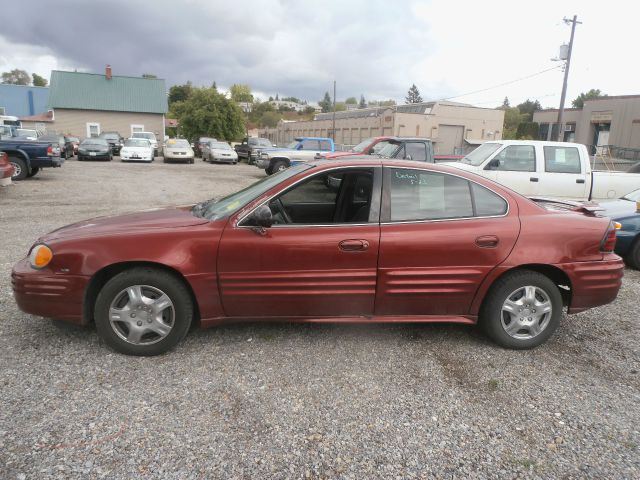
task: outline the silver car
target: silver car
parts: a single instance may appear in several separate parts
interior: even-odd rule
[[[166,163],[170,161],[179,161],[194,164],[194,152],[188,141],[183,139],[168,139],[164,147],[164,162]]]
[[[221,162],[235,164],[238,162],[238,155],[228,143],[220,141],[210,141],[203,145],[202,155],[202,159],[211,163],[216,162]]]

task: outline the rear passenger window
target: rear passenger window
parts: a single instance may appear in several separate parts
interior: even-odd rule
[[[329,141],[320,141],[320,150],[325,151],[329,151],[331,150],[331,146]]]
[[[582,172],[579,153],[577,147],[544,146],[545,166],[545,172],[562,173],[568,173],[579,174]]]
[[[426,161],[427,157],[426,156],[426,147],[424,143],[420,142],[410,142],[406,144],[406,154],[405,158],[411,157],[412,160],[419,161]]]
[[[319,150],[319,141],[317,140],[303,140],[302,143],[302,150]]]
[[[474,183],[471,183],[476,216],[498,216],[506,214],[508,207],[508,205],[506,201],[498,195],[486,188]]]
[[[469,182],[461,178],[445,174],[407,169],[390,169],[390,221],[401,221],[447,219],[473,217],[473,210]]]

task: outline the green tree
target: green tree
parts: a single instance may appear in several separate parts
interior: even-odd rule
[[[335,109],[337,111],[345,111],[347,107],[346,106],[345,102],[336,102]]]
[[[210,136],[228,141],[239,140],[245,133],[244,115],[242,111],[234,102],[212,88],[194,88],[186,101],[176,103],[174,112],[179,122],[182,133],[188,138],[192,139],[202,136]]]
[[[346,104],[351,104],[356,105],[358,103],[356,97],[349,97],[343,102]]]
[[[142,78],[149,79],[156,79],[158,78],[157,75],[148,73],[144,73],[143,75],[142,73]]]
[[[191,94],[193,90],[192,84],[189,80],[186,84],[182,85],[175,85],[170,88],[168,98],[169,107],[176,102],[183,102],[187,100]]]
[[[331,112],[332,108],[332,101],[330,96],[328,92],[325,92],[323,99],[318,102],[319,106],[320,106],[323,113]]]
[[[539,130],[539,124],[536,122],[523,122],[518,125],[516,132],[516,138],[524,140],[536,140]]]
[[[263,113],[260,118],[259,127],[265,127],[272,128],[276,127],[278,123],[282,117],[278,112],[270,111],[266,111],[268,112]]]
[[[290,96],[288,97],[284,97],[280,100],[284,101],[288,101],[296,103],[302,103],[300,99],[296,97]]]
[[[572,101],[572,106],[575,108],[583,108],[585,101],[602,97],[606,97],[608,95],[603,93],[598,89],[591,89],[585,93],[581,93],[577,98]]]
[[[231,99],[235,102],[244,102],[253,103],[253,96],[250,89],[249,85],[243,84],[234,84],[229,88]]]
[[[29,85],[31,82],[31,78],[28,73],[24,70],[19,69],[15,69],[8,72],[3,72],[1,76],[1,83],[7,84],[24,85]]]
[[[361,93],[360,100],[358,108],[361,109],[363,109],[367,107],[367,104],[365,99],[363,95]]]
[[[517,134],[518,127],[523,121],[523,116],[517,107],[500,107],[500,109],[505,111],[504,119],[502,139],[517,139]]]
[[[45,87],[46,87],[48,83],[47,79],[33,72],[32,76],[33,82],[32,82],[34,86]]]
[[[533,122],[533,115],[535,111],[543,110],[542,109],[541,105],[538,100],[532,101],[528,99],[526,101],[516,106],[521,114],[525,115],[525,122]]]
[[[508,97],[505,96],[504,100],[503,101],[502,107],[505,108],[506,108],[510,107],[510,103]]]
[[[406,97],[405,98],[405,104],[421,103],[423,100],[416,85],[412,83],[412,85],[409,89]]]

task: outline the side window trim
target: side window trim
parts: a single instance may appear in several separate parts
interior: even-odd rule
[[[390,191],[391,179],[391,170],[395,168],[403,168],[409,170],[415,170],[419,172],[425,172],[444,173],[442,172],[437,172],[427,169],[400,167],[384,166],[382,170],[382,190],[380,212],[380,224],[385,225],[419,223],[425,223],[450,221],[470,220],[492,218],[499,218],[508,216],[511,210],[511,205],[508,199],[499,193],[479,183],[459,175],[448,173],[444,174],[460,178],[467,181],[471,197],[473,213],[474,217],[459,217],[439,219],[434,219],[399,221],[395,221],[391,220],[391,195]],[[482,188],[484,188],[501,198],[506,203],[507,208],[504,214],[500,215],[488,215],[476,216],[477,209],[472,184],[475,184]]]

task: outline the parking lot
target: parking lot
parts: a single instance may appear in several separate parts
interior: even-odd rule
[[[42,233],[89,217],[198,201],[232,192],[264,176],[264,172],[248,165],[212,165],[197,159],[195,164],[124,164],[117,159],[112,162],[66,162],[61,169],[46,169],[33,178],[0,189],[0,320],[0,382],[3,402],[0,411],[0,478],[433,478],[639,478],[640,472],[640,343],[638,332],[640,272],[628,269],[616,303],[565,318],[551,341],[532,351],[506,351],[489,342],[476,328],[452,325],[339,325],[247,324],[192,331],[176,350],[157,358],[125,357],[106,348],[92,328],[59,328],[50,321],[19,312],[12,298],[10,268]]]

